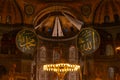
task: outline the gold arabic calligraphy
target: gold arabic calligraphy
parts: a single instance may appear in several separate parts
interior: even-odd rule
[[[81,44],[79,46],[82,52],[83,51],[87,51],[94,50],[96,46],[95,36],[96,38],[96,36],[94,32],[93,31],[89,31],[87,30],[83,32],[82,33],[81,35],[78,43]]]
[[[25,49],[26,50],[30,50],[32,46],[33,47],[36,46],[34,36],[33,38],[33,34],[32,36],[30,35],[31,36],[25,35],[24,36],[22,35],[17,36],[19,37],[19,46]],[[23,32],[23,34],[24,34],[24,33]]]

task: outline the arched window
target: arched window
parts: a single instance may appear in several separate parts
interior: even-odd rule
[[[54,48],[53,51],[53,62],[55,62],[59,60],[60,60],[60,55],[61,57],[62,50],[58,48]]]
[[[46,47],[45,46],[41,46],[38,51],[37,58],[38,61],[45,61],[46,59]]]
[[[113,56],[114,54],[113,46],[111,44],[107,44],[106,47],[106,55],[109,56]]]
[[[75,46],[71,46],[69,49],[69,58],[71,59],[75,59],[76,51]]]
[[[6,18],[6,23],[9,24],[11,23],[11,16],[8,15]]]
[[[115,22],[119,22],[119,15],[118,14],[114,14],[114,18]]]
[[[40,57],[42,58],[46,58],[46,50],[45,46],[41,46],[43,47],[40,47]]]
[[[105,17],[104,15],[104,23],[109,23],[110,22],[110,18],[107,14]]]

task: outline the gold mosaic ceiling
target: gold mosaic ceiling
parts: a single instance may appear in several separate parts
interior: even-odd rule
[[[34,28],[38,35],[43,38],[47,38],[51,39],[49,38],[56,39],[63,39],[75,37],[79,32],[79,31],[81,28],[83,24],[83,22],[78,20],[72,13],[65,9],[67,7],[55,6],[53,7],[51,7],[44,10],[39,13],[36,17],[34,21]],[[53,9],[50,11],[48,10]]]

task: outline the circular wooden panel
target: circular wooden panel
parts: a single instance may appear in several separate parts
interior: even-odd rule
[[[78,49],[79,49],[81,53],[85,55],[90,54],[97,50],[100,44],[100,37],[97,31],[91,28],[85,28],[81,30],[77,40]]]
[[[32,30],[28,29],[24,29],[20,31],[19,31],[16,37],[16,44],[19,50],[23,52],[23,53],[27,53],[31,54],[34,53],[37,45],[37,38],[35,34]]]

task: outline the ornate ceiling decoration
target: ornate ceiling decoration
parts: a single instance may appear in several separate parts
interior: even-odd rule
[[[118,0],[101,0],[101,1],[96,8],[96,9],[93,16],[93,23],[96,24],[110,23],[119,23],[120,21],[120,1]]]
[[[5,24],[21,24],[23,21],[23,19],[21,11],[19,6],[17,2],[15,1],[17,0],[0,0],[0,23]]]
[[[61,6],[55,6],[48,8],[42,11],[35,17],[34,24],[34,28],[36,32],[41,38],[48,39],[56,40],[57,38],[57,40],[60,39],[60,40],[62,39],[66,40],[64,39],[69,39],[75,37],[79,32],[79,31],[81,28],[83,24],[83,22],[79,21],[69,10],[68,8]]]

